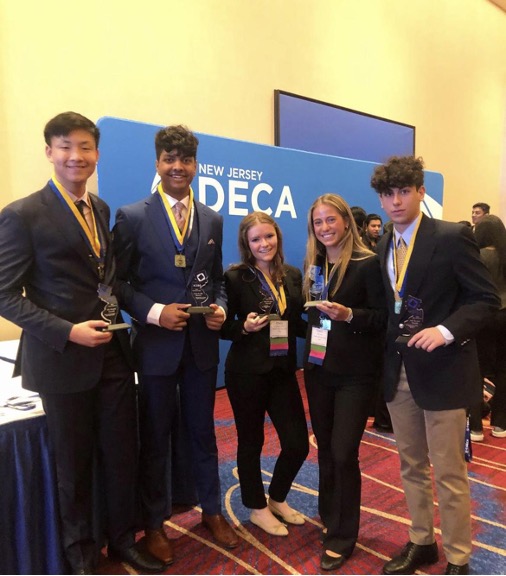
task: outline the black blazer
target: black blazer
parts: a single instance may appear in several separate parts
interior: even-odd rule
[[[394,312],[394,295],[388,274],[388,258],[392,244],[392,232],[385,235],[378,246],[384,284],[388,300],[389,316],[385,368],[385,397],[388,402],[393,399],[397,386],[402,361],[404,363],[411,391],[415,401],[421,408],[428,410],[439,410],[463,408],[480,402],[482,393],[474,336],[489,320],[500,305],[500,300],[489,273],[480,258],[479,251],[471,231],[461,225],[428,218],[423,214],[408,269],[405,296],[413,296],[420,299],[424,317],[422,328],[433,327],[441,324],[451,332],[455,339],[453,343],[430,352],[396,343],[396,339],[402,332],[402,326],[407,314],[403,309],[399,315]]]
[[[343,321],[332,321],[327,343],[327,349],[323,364],[323,369],[336,374],[352,378],[377,375],[381,367],[384,341],[383,339],[387,316],[386,301],[378,257],[372,255],[366,259],[350,261],[341,285],[334,296],[329,295],[328,300],[339,303],[352,309],[353,317],[350,323]],[[312,326],[320,327],[320,312],[315,308],[308,308],[308,330],[305,351],[305,369],[310,370],[314,368],[314,364],[308,362]],[[324,266],[323,262],[317,262],[318,266]],[[334,283],[337,275],[335,275],[330,284]],[[333,291],[331,286],[329,294]]]
[[[228,313],[227,318],[221,329],[221,338],[233,341],[226,360],[225,369],[233,372],[261,374],[269,372],[276,365],[288,371],[296,371],[296,336],[305,337],[306,323],[301,317],[303,309],[302,284],[302,276],[300,270],[285,264],[286,275],[283,283],[287,300],[287,307],[281,319],[288,320],[289,334],[289,349],[288,356],[280,357],[270,357],[269,352],[270,342],[268,325],[258,332],[243,335],[242,332],[245,319],[250,312],[264,313],[260,305],[265,296],[261,293],[261,284],[255,275],[247,268],[228,270],[225,274],[225,284],[228,297]],[[276,312],[273,306],[272,313]]]
[[[99,281],[98,271],[84,238],[84,233],[70,211],[64,206],[47,184],[43,189],[6,206],[0,214],[0,314],[23,329],[15,373],[21,373],[23,387],[34,391],[59,393],[84,391],[96,385],[101,375],[105,346],[90,348],[69,342],[68,338],[73,324],[93,319],[101,319],[100,314],[105,304],[99,300],[97,292]],[[113,285],[115,278],[115,263],[110,245],[109,224],[109,208],[101,199],[89,194],[102,241],[106,248],[104,282]],[[120,339],[125,353],[129,357],[128,334],[117,333],[115,337]]]

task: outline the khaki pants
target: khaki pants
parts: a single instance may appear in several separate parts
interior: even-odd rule
[[[434,503],[430,465],[433,465],[439,508],[443,547],[447,561],[453,564],[460,565],[468,563],[471,552],[470,492],[464,450],[466,419],[466,409],[435,411],[423,410],[414,402],[403,365],[401,372],[398,389],[395,398],[387,404],[391,416],[401,463],[401,478],[412,523],[409,533],[411,542],[421,545],[431,544],[435,541],[433,511]]]

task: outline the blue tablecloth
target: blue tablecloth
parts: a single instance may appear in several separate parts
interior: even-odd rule
[[[0,574],[61,574],[65,572],[65,567],[60,539],[56,478],[53,460],[49,452],[48,435],[45,416],[15,421],[0,426],[0,460],[1,464],[0,497],[0,535]]]
[[[39,398],[33,398],[30,392],[22,390],[20,379],[11,379],[18,341],[0,342],[0,574],[63,574],[67,571],[60,534],[56,472],[53,456],[50,451],[47,426]],[[172,460],[177,465],[171,466],[170,460],[168,473],[169,489],[176,503],[197,504],[197,499],[187,449],[187,439],[178,413],[173,432]],[[101,509],[103,500],[98,468],[96,468],[94,486],[93,532],[97,546],[97,555],[103,543],[103,526]],[[29,396],[36,406],[27,412],[3,407],[6,399]],[[166,514],[171,515],[171,504]]]

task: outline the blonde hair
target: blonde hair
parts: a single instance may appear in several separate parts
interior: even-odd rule
[[[337,278],[330,296],[334,296],[341,285],[350,260],[361,260],[375,255],[362,242],[356,224],[349,206],[343,198],[333,193],[327,193],[317,198],[308,211],[308,236],[304,266],[304,280],[303,289],[305,296],[309,299],[309,291],[311,284],[311,266],[315,265],[318,259],[326,259],[326,248],[316,237],[313,224],[313,211],[320,205],[324,204],[333,207],[341,216],[344,220],[346,225],[345,233],[340,241],[341,253],[338,262],[333,263],[337,266]]]

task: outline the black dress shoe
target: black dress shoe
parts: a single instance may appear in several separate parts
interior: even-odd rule
[[[331,571],[337,570],[339,568],[344,564],[347,559],[347,557],[343,555],[336,557],[331,556],[324,552],[321,558],[320,566],[322,570]]]
[[[469,573],[469,565],[468,563],[463,565],[457,565],[450,563],[448,563],[446,568],[445,575],[468,575]]]
[[[372,425],[372,427],[378,431],[378,432],[393,433],[393,428],[391,424],[385,423],[381,423],[374,421]]]
[[[409,542],[403,549],[400,554],[385,564],[383,568],[383,573],[390,575],[414,574],[415,570],[421,566],[427,564],[435,564],[438,560],[438,550],[436,542],[429,545],[419,545]]]
[[[141,552],[134,546],[126,548],[114,548],[109,545],[108,552],[108,557],[129,564],[137,570],[143,573],[159,573],[164,571],[165,565],[159,560],[144,552]]]

